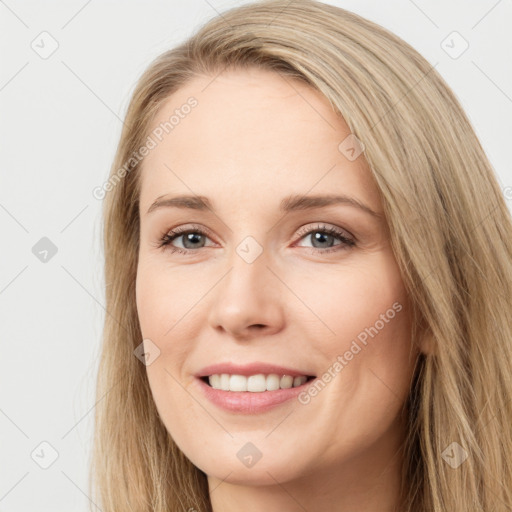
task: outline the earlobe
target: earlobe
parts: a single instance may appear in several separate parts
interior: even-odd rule
[[[419,348],[421,352],[425,355],[429,355],[430,356],[435,355],[436,350],[435,343],[435,339],[433,334],[428,328],[422,335],[419,344]]]

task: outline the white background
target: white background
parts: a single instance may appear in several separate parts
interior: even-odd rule
[[[69,2],[0,0],[0,131],[1,156],[0,225],[2,237],[0,275],[1,341],[0,366],[0,511],[86,511],[91,503],[86,493],[94,408],[94,388],[104,310],[103,276],[100,237],[100,201],[94,198],[91,191],[107,179],[128,101],[138,77],[155,56],[182,41],[216,13],[245,2],[204,0],[132,1],[73,0]],[[390,29],[415,47],[443,76],[462,103],[494,167],[503,191],[512,185],[510,150],[512,139],[512,3],[506,0],[457,1],[435,0],[340,0],[327,2],[348,9]],[[457,60],[448,55],[440,43],[455,30],[469,43],[469,47]],[[50,238],[58,252],[44,264],[32,253],[32,248],[43,237]],[[46,30],[59,46],[49,58],[42,59],[30,45],[51,46],[50,36],[38,36]],[[40,443],[49,442],[59,455],[49,469],[42,469],[34,460],[51,462],[51,450]],[[512,197],[508,193],[508,203],[512,210]]]

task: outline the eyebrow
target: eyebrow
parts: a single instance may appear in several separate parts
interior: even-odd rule
[[[382,219],[383,215],[375,211],[357,199],[346,195],[312,195],[314,196],[291,195],[283,199],[280,204],[280,211],[284,213],[301,210],[306,210],[320,208],[338,204],[345,204],[357,208],[378,219]],[[162,196],[158,197],[151,205],[146,213],[148,214],[160,208],[173,208],[190,209],[202,211],[208,210],[214,211],[211,201],[206,196],[198,196],[182,195],[172,197]]]

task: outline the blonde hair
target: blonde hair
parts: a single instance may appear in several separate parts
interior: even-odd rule
[[[408,403],[409,423],[405,442],[401,509],[408,512],[506,512],[512,505],[512,223],[510,213],[487,157],[457,99],[435,69],[409,45],[385,29],[346,10],[309,0],[275,0],[242,5],[211,20],[186,42],[156,58],[139,80],[130,103],[110,177],[126,169],[104,199],[104,230],[106,314],[98,378],[93,461],[91,465],[91,495],[98,494],[103,512],[144,511],[211,510],[206,475],[192,464],[176,446],[159,417],[148,384],[145,367],[133,354],[142,339],[135,302],[135,286],[139,241],[140,162],[130,157],[144,144],[151,122],[164,100],[196,76],[215,76],[225,69],[259,67],[305,83],[321,92],[365,147],[364,155],[380,192],[390,232],[393,250],[413,305],[414,325],[412,344],[428,338],[433,351],[420,356]],[[455,456],[469,455],[457,468],[448,462]]]

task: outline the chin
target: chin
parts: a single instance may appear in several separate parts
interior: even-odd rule
[[[247,485],[258,486],[275,485],[276,481],[282,483],[304,476],[308,471],[297,464],[296,454],[290,453],[289,455],[274,449],[271,454],[262,453],[259,459],[248,460],[244,461],[244,451],[238,457],[237,453],[241,451],[238,447],[233,450],[223,450],[218,453],[212,453],[206,460],[203,455],[189,460],[209,477],[213,477],[221,481],[239,485]]]

